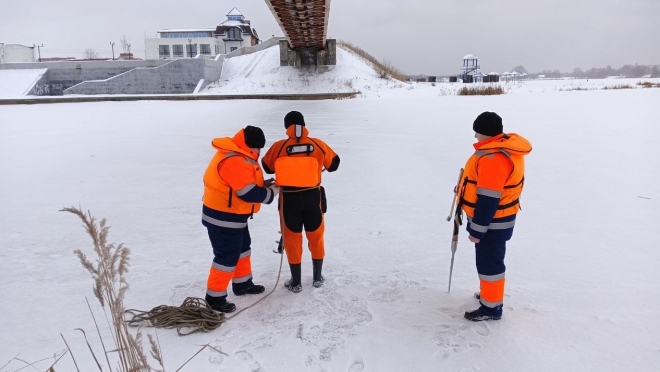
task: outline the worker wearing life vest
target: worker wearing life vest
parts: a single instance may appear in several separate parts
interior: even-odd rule
[[[264,286],[253,284],[250,258],[251,252],[251,240],[248,228],[248,219],[259,211],[261,203],[270,204],[281,189],[264,181],[263,173],[257,161],[261,150],[265,145],[265,137],[260,127],[248,126],[240,131],[232,138],[215,138],[211,144],[217,151],[208,166],[204,175],[204,189],[202,222],[207,228],[210,241],[213,248],[214,258],[207,284],[206,300],[214,310],[227,313],[233,312],[237,307],[227,300],[227,291],[231,280],[234,295],[258,294],[264,292]]]
[[[524,183],[524,156],[530,153],[532,149],[530,143],[520,135],[512,133],[508,134],[503,133],[502,118],[493,112],[484,112],[477,117],[472,126],[478,141],[474,146],[476,152],[468,159],[459,188],[459,206],[466,213],[468,221],[467,226],[470,241],[475,243],[476,263],[480,281],[480,293],[475,295],[480,301],[480,307],[476,310],[464,313],[465,318],[474,321],[501,319],[504,296],[505,272],[504,260],[507,242],[512,236],[517,214],[520,209],[520,198]]]
[[[278,141],[271,146],[262,160],[263,170],[269,174],[275,174],[275,183],[283,188],[279,201],[280,219],[284,249],[286,253],[291,273],[291,279],[285,282],[285,287],[295,293],[301,292],[302,232],[304,228],[313,263],[313,286],[317,288],[323,286],[322,266],[325,255],[324,240],[324,214],[327,208],[324,188],[321,185],[321,174],[324,168],[329,172],[337,171],[340,161],[339,156],[322,140],[310,137],[302,113],[293,110],[284,117],[284,124],[288,138]]]

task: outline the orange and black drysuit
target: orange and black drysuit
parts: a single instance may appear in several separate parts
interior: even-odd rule
[[[319,139],[309,137],[309,131],[302,125],[290,125],[286,131],[288,138],[278,141],[271,146],[262,160],[262,165],[265,172],[269,174],[275,174],[276,184],[282,187],[279,202],[280,219],[283,237],[283,244],[292,273],[295,285],[295,273],[299,272],[302,259],[302,232],[304,228],[314,265],[315,279],[320,278],[322,263],[325,255],[324,242],[324,214],[327,208],[324,188],[321,185],[321,174],[324,168],[329,172],[334,172],[339,168],[340,157],[325,143]]]
[[[470,235],[481,240],[476,245],[476,264],[481,286],[480,301],[482,305],[501,315],[504,294],[505,274],[504,258],[506,249],[506,243],[512,236],[517,213],[520,208],[520,197],[524,182],[524,156],[530,153],[532,148],[529,142],[520,135],[503,133],[475,144],[475,153],[468,159],[459,191],[459,207],[465,211],[468,219],[467,230]]]
[[[233,138],[217,138],[212,141],[212,145],[217,151],[210,162],[204,175],[204,190],[202,224],[207,227],[214,254],[214,258],[208,279],[206,299],[210,304],[220,304],[225,303],[230,280],[235,294],[255,285],[252,283],[250,237],[248,226],[248,218],[259,211],[261,203],[270,204],[274,198],[274,192],[264,186],[263,174],[257,160],[259,155],[251,150],[245,143],[244,132],[242,128]]]

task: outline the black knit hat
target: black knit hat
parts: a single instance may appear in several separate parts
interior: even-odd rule
[[[300,112],[296,111],[290,111],[284,118],[284,124],[285,128],[287,128],[292,125],[300,125],[305,126],[305,123],[303,115]]]
[[[248,125],[244,129],[245,144],[251,148],[258,148],[260,149],[265,147],[265,137],[263,131],[258,127]]]
[[[482,112],[476,119],[473,124],[473,130],[477,133],[488,136],[492,137],[503,133],[503,129],[502,118],[494,112]]]

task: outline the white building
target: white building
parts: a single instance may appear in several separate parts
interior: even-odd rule
[[[198,55],[213,57],[219,54],[227,54],[241,47],[258,45],[259,41],[258,35],[255,29],[251,27],[250,21],[245,19],[238,9],[234,7],[227,16],[227,20],[215,28],[175,29],[167,29],[159,30],[156,38],[145,38],[146,59],[165,59],[192,58]]]
[[[0,63],[27,62],[34,62],[37,60],[35,58],[34,47],[30,47],[17,44],[6,44],[0,43]]]

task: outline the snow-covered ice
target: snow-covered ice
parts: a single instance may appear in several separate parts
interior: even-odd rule
[[[97,370],[77,327],[85,329],[94,348],[101,350],[85,300],[88,296],[97,315],[103,314],[91,291],[93,282],[72,252],[75,248],[91,253],[91,243],[76,217],[57,210],[78,205],[109,221],[111,242],[124,242],[132,251],[126,307],[146,310],[161,304],[178,305],[186,296],[203,296],[212,254],[201,219],[202,174],[212,154],[211,138],[230,135],[247,124],[263,127],[269,144],[284,136],[282,117],[290,110],[302,111],[312,135],[322,138],[342,156],[339,172],[323,176],[328,195],[326,286],[316,290],[311,285],[311,260],[307,251],[303,263],[303,292],[293,295],[280,284],[271,297],[210,333],[179,338],[172,330],[158,330],[167,370],[175,370],[207,342],[229,355],[206,349],[182,370],[199,371],[657,371],[660,365],[660,297],[660,180],[656,141],[660,134],[657,117],[660,89],[560,91],[553,81],[524,83],[504,96],[466,97],[442,94],[451,84],[412,84],[413,89],[386,89],[359,99],[329,101],[258,101],[114,102],[0,107],[0,366],[16,356],[31,363],[65,348],[60,333],[66,338],[82,371]],[[457,171],[473,151],[472,120],[484,110],[497,111],[504,119],[506,131],[521,133],[535,148],[527,160],[526,183],[519,220],[507,253],[507,283],[504,317],[499,322],[473,323],[463,320],[462,313],[478,305],[472,294],[478,287],[473,247],[461,230],[451,294],[446,293],[449,272],[451,225],[446,220]],[[255,282],[274,288],[280,256],[273,254],[279,224],[275,206],[267,206],[250,222]],[[230,297],[242,309],[260,297]],[[70,356],[57,363],[56,370],[75,370]],[[14,371],[26,365],[15,359],[0,371]],[[36,364],[40,371],[53,363],[50,358]]]

